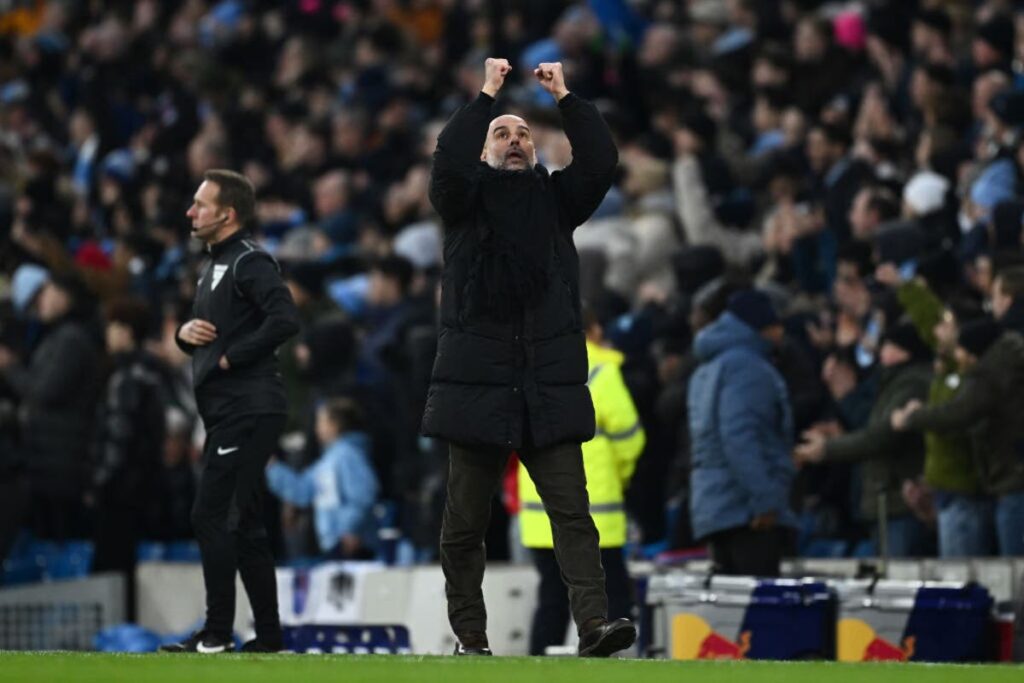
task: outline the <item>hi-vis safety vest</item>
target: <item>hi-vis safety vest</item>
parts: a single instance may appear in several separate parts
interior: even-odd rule
[[[594,439],[583,444],[582,449],[591,513],[599,533],[601,547],[622,547],[626,540],[626,517],[624,509],[624,493],[645,444],[645,435],[632,399],[621,375],[622,354],[587,341],[589,372],[588,384],[595,408],[597,429]],[[523,546],[533,548],[553,548],[550,522],[535,486],[524,466],[520,462],[518,474],[520,506],[520,526]]]

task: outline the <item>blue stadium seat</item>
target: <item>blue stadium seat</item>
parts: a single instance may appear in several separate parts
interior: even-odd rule
[[[811,558],[840,558],[846,555],[848,545],[847,541],[841,539],[819,538],[808,542],[801,552],[801,556]]]
[[[851,554],[851,557],[858,558],[867,558],[876,557],[878,554],[876,544],[871,540],[866,539],[859,542],[854,548]]]
[[[180,562],[197,563],[201,561],[200,550],[197,542],[193,541],[173,541],[167,544],[167,551],[165,560],[169,562]]]
[[[35,556],[22,554],[17,556],[10,556],[4,560],[0,577],[0,585],[7,586],[42,581],[42,568],[36,560]]]
[[[136,558],[138,562],[149,562],[164,561],[167,553],[166,544],[154,541],[142,541],[137,544],[136,551]]]
[[[46,557],[46,564],[43,574],[43,579],[64,579],[79,578],[87,576],[91,568],[94,551],[94,546],[92,541],[69,541],[63,544],[58,544],[56,552]]]

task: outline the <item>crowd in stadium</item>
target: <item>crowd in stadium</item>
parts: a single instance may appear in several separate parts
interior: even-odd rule
[[[618,178],[593,217],[576,231],[583,299],[606,344],[624,354],[622,371],[647,437],[626,495],[631,544],[681,550],[716,530],[709,508],[728,516],[732,498],[694,475],[707,443],[692,437],[687,384],[707,355],[694,340],[709,325],[728,338],[725,314],[757,330],[778,320],[785,331],[771,353],[788,405],[780,426],[781,473],[760,471],[757,459],[733,459],[737,478],[771,486],[792,512],[770,521],[792,528],[793,553],[871,553],[881,514],[893,556],[1024,555],[1024,254],[1021,249],[1024,195],[1024,14],[1009,0],[884,0],[855,2],[724,0],[319,0],[77,2],[31,2],[0,25],[0,555],[22,530],[41,538],[96,538],[99,567],[129,539],[186,539],[203,433],[190,388],[190,364],[173,339],[190,308],[203,255],[184,214],[206,169],[231,167],[245,174],[257,188],[255,236],[277,259],[302,318],[302,332],[278,351],[289,400],[287,435],[269,474],[277,556],[372,557],[379,553],[374,525],[394,523],[422,561],[436,557],[448,446],[418,435],[436,347],[437,290],[443,255],[440,222],[427,197],[432,153],[445,120],[480,91],[486,57],[504,57],[514,66],[498,105],[530,121],[540,162],[553,171],[573,157],[554,103],[530,75],[539,62],[562,62],[570,90],[598,105],[619,146]],[[314,510],[300,471],[314,464],[346,481],[345,511]],[[496,498],[489,554],[509,556],[506,528],[517,503]],[[749,410],[730,411],[738,426]],[[754,287],[765,296],[734,297]]]

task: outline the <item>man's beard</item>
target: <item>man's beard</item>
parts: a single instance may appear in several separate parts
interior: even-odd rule
[[[519,150],[517,156],[507,152],[496,169],[510,172],[525,171],[531,169],[533,165],[525,152]],[[522,167],[516,167],[510,166],[510,162],[514,163],[518,161],[522,163]]]

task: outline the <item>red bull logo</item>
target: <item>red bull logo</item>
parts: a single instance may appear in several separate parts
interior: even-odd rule
[[[882,661],[908,661],[913,657],[915,646],[915,638],[911,636],[904,638],[902,644],[898,646],[880,637],[868,623],[858,619],[841,619],[838,626],[838,638],[837,657],[839,661],[847,662]]]
[[[736,660],[745,658],[751,643],[751,634],[748,630],[739,634],[738,643],[717,632],[700,616],[693,614],[679,614],[674,617],[672,624],[672,646],[671,655],[673,659],[691,660],[700,659],[720,659]]]

